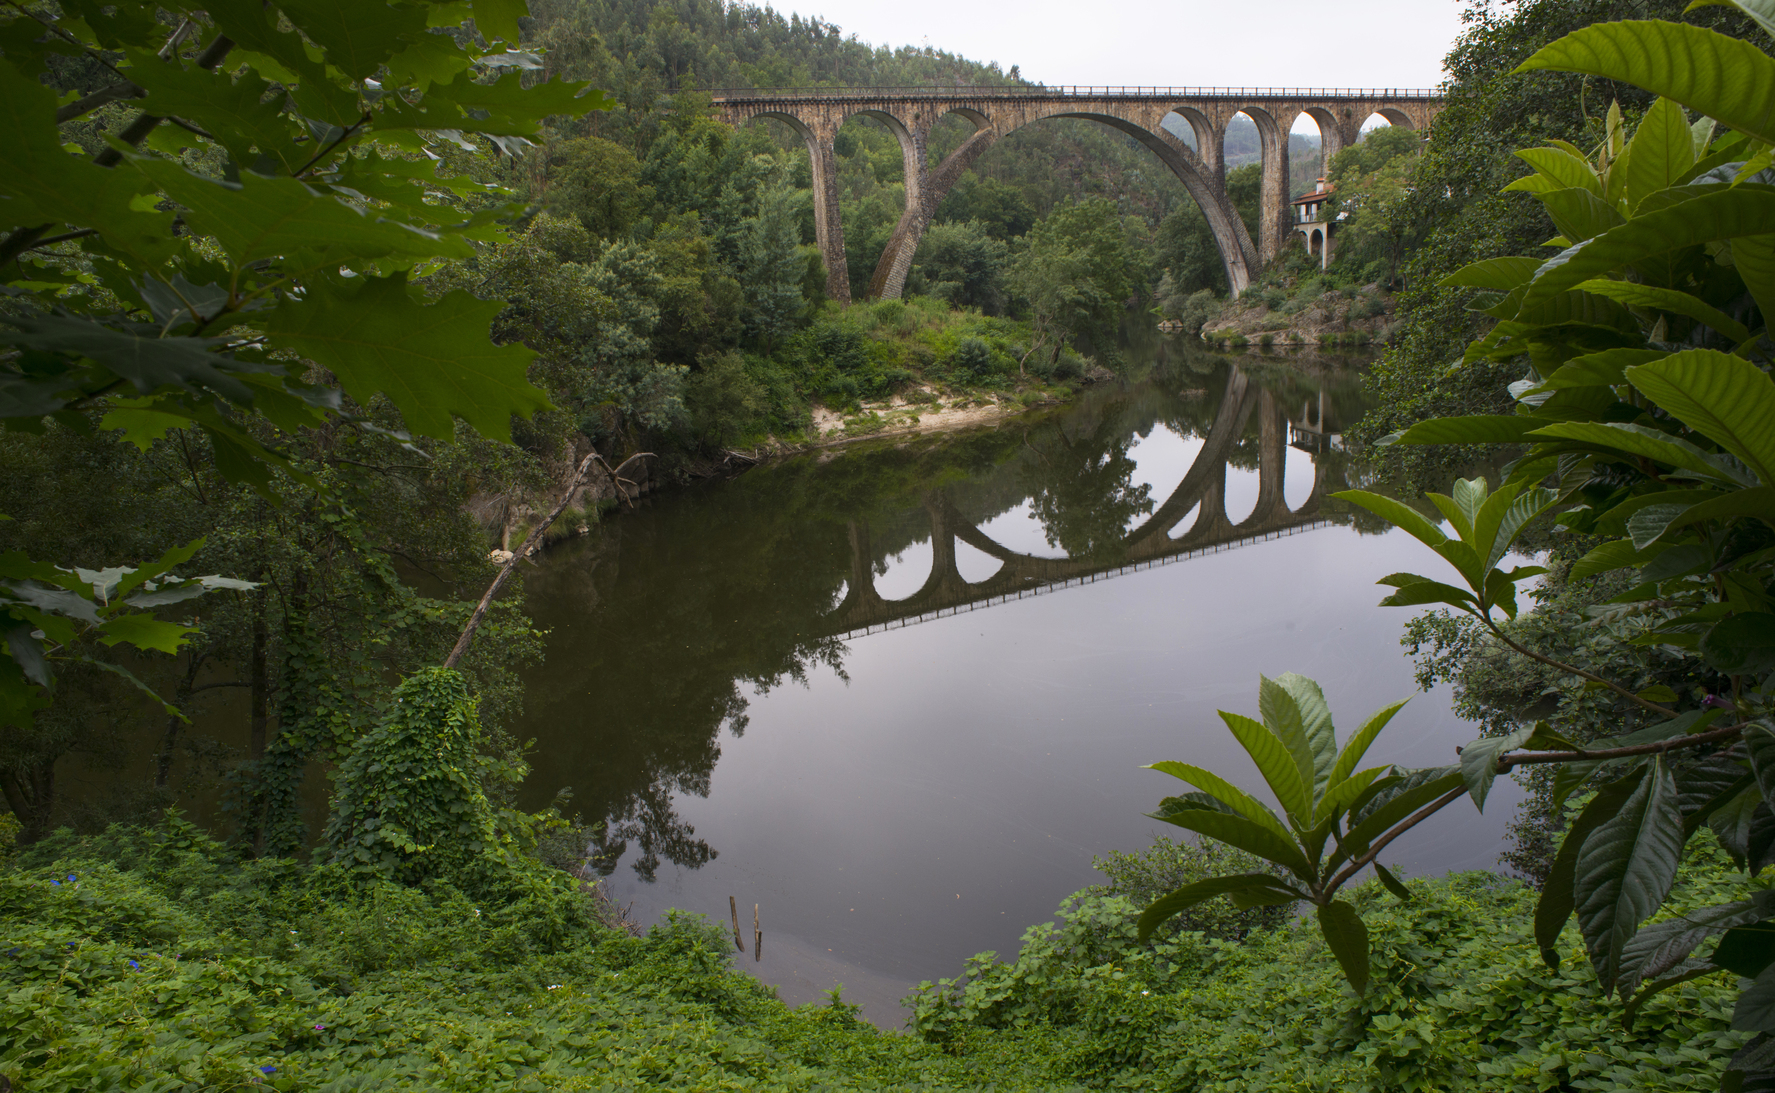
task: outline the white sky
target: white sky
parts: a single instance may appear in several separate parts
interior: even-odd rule
[[[928,45],[978,61],[1020,66],[1024,78],[1044,83],[1165,86],[1434,87],[1443,77],[1442,60],[1461,28],[1461,0],[1101,0],[1028,0],[1014,5],[998,0],[771,0],[778,11],[820,16],[871,45]]]

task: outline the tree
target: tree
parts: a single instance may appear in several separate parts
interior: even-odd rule
[[[915,280],[909,287],[920,293],[938,296],[958,306],[977,308],[989,315],[1003,314],[1008,303],[1005,281],[1010,249],[980,221],[933,223],[921,240],[913,273]]]
[[[472,177],[438,175],[430,146],[479,140],[506,155],[523,151],[548,115],[583,113],[602,104],[580,84],[522,84],[534,57],[514,52],[522,6],[482,0],[472,7],[479,33],[434,33],[429,23],[467,20],[470,9],[119,3],[101,10],[9,10],[0,73],[9,156],[0,176],[1,281],[0,419],[15,430],[113,431],[144,451],[177,434],[195,442],[218,476],[279,503],[294,490],[337,499],[318,467],[299,458],[293,440],[340,427],[386,447],[454,434],[457,420],[491,439],[509,438],[511,420],[549,405],[526,377],[531,353],[487,338],[496,307],[457,293],[432,302],[408,278],[416,265],[473,254],[473,241],[499,238],[498,221],[519,211],[502,188]],[[218,585],[214,577],[180,581],[170,573],[202,544],[193,541],[147,565],[72,572],[10,553],[1,608],[9,657],[0,661],[0,708],[12,728],[27,731],[52,694],[48,660],[89,641],[176,653],[196,628],[154,619],[148,612]],[[69,133],[107,134],[91,159],[64,151]]]
[[[1112,326],[1120,316],[1133,287],[1129,275],[1132,259],[1124,229],[1113,203],[1104,198],[1090,198],[1062,205],[1031,229],[1026,248],[1015,258],[1009,280],[1012,289],[1029,304],[1034,317],[1035,337],[1023,360],[1045,347],[1053,360],[1069,336]]]
[[[1457,480],[1451,493],[1428,495],[1453,535],[1402,501],[1361,490],[1334,495],[1391,521],[1451,563],[1459,584],[1403,572],[1386,577],[1388,606],[1446,605],[1473,618],[1489,640],[1637,707],[1649,723],[1625,734],[1581,746],[1546,720],[1468,744],[1449,768],[1362,772],[1336,752],[1323,703],[1297,685],[1267,699],[1263,725],[1226,717],[1289,816],[1289,823],[1205,770],[1161,765],[1199,790],[1162,818],[1251,851],[1290,871],[1289,891],[1318,905],[1327,942],[1359,993],[1371,975],[1366,929],[1353,911],[1332,912],[1340,880],[1318,854],[1328,837],[1338,846],[1330,861],[1371,862],[1392,839],[1464,794],[1482,809],[1496,776],[1522,766],[1555,766],[1554,801],[1579,804],[1541,889],[1534,934],[1549,965],[1562,961],[1561,929],[1575,916],[1584,951],[1605,993],[1621,995],[1629,1023],[1646,998],[1686,980],[1722,973],[1750,981],[1734,1007],[1733,1029],[1758,1035],[1731,1058],[1726,1089],[1764,1088],[1775,1081],[1775,907],[1764,887],[1749,882],[1739,900],[1653,923],[1681,872],[1684,844],[1705,825],[1752,882],[1775,858],[1775,434],[1775,384],[1768,317],[1775,307],[1775,187],[1767,183],[1775,132],[1757,90],[1775,85],[1775,60],[1754,46],[1707,29],[1660,20],[1586,26],[1534,53],[1522,69],[1575,71],[1638,85],[1658,95],[1632,132],[1614,104],[1593,159],[1566,141],[1517,153],[1535,172],[1510,186],[1533,194],[1561,232],[1554,257],[1501,257],[1467,265],[1444,284],[1479,291],[1472,304],[1498,322],[1467,348],[1467,360],[1493,360],[1528,372],[1512,389],[1517,412],[1426,420],[1391,438],[1401,444],[1509,444],[1526,448],[1494,491],[1484,479]],[[1520,643],[1499,621],[1516,618],[1518,585],[1544,569],[1500,566],[1529,525],[1556,507],[1560,526],[1606,540],[1575,562],[1570,579],[1633,570],[1632,586],[1594,614],[1621,642],[1659,647],[1686,661],[1684,692],[1662,684],[1638,690]],[[1280,898],[1278,881],[1266,874],[1205,880],[1155,902],[1141,921],[1145,932],[1168,914],[1223,892],[1251,902]],[[1774,32],[1775,14],[1754,0],[1726,0]]]
[[[1378,132],[1354,147],[1338,154],[1333,163],[1334,194],[1326,213],[1337,222],[1337,262],[1346,265],[1385,265],[1385,285],[1394,285],[1402,259],[1422,234],[1414,202],[1413,176],[1418,165],[1417,138],[1408,130],[1387,128]],[[1400,134],[1397,138],[1379,138],[1379,133]]]

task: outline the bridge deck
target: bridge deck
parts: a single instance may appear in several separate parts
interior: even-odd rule
[[[1069,99],[1113,99],[1137,102],[1188,100],[1269,101],[1439,101],[1443,96],[1435,89],[1383,88],[1175,87],[1060,85],[1056,86],[960,86],[745,88],[707,89],[717,103],[729,103],[787,99],[802,102],[924,98],[1010,101],[1049,101]]]
[[[1037,584],[1011,591],[984,595],[979,598],[845,631],[834,636],[837,640],[844,641],[886,631],[908,627],[1005,603],[1099,582],[1131,573],[1165,566],[1205,555],[1223,553],[1246,545],[1283,538],[1338,524],[1342,521],[1327,517],[1292,526],[1242,538],[1214,543],[1155,558],[1113,566],[1079,576]]]

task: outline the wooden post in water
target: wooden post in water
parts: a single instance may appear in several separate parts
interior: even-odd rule
[[[745,952],[745,947],[737,915],[737,903],[735,897],[730,894],[730,912],[732,919],[733,934],[736,947],[741,954]]]
[[[754,910],[754,947],[755,962],[761,961],[762,937],[762,933],[759,924],[759,905],[755,903]]]

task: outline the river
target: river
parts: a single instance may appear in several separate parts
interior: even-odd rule
[[[571,786],[570,811],[606,825],[593,849],[610,895],[644,925],[677,907],[726,924],[733,897],[750,947],[754,904],[764,933],[763,960],[737,960],[794,1002],[814,1001],[837,983],[884,1027],[902,1023],[898,1002],[917,981],[959,974],[967,957],[987,949],[1012,957],[1027,926],[1051,920],[1063,896],[1100,880],[1092,856],[1146,847],[1164,826],[1144,816],[1183,784],[1141,766],[1165,758],[1207,766],[1268,800],[1259,777],[1214,711],[1256,712],[1258,675],[1297,671],[1321,681],[1344,735],[1374,709],[1418,690],[1399,637],[1411,611],[1377,607],[1383,574],[1436,568],[1425,547],[1326,496],[1355,482],[1340,432],[1364,410],[1358,372],[1334,363],[1215,355],[1159,344],[1125,381],[1095,385],[1070,405],[965,434],[823,450],[652,499],[551,552],[526,579],[530,613],[548,631],[546,664],[530,674],[519,738],[536,738],[524,805],[538,807]],[[1390,847],[1385,861],[1407,875],[1493,866],[1518,794],[1502,784],[1482,817],[1461,801]],[[1472,735],[1441,690],[1416,696],[1370,752],[1370,761],[1440,766]]]

